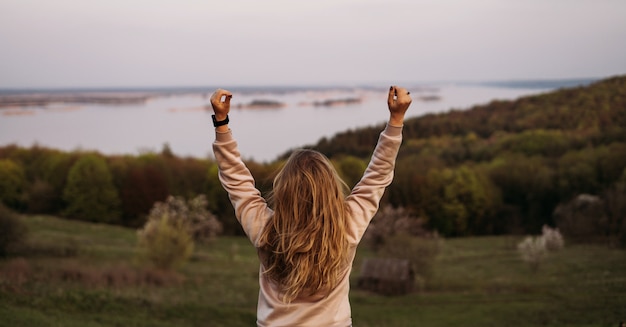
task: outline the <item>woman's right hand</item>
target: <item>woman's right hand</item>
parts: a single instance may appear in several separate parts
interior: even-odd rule
[[[222,89],[217,89],[213,94],[210,99],[211,104],[215,115],[216,120],[219,121],[225,120],[230,110],[230,101],[232,97],[232,92]],[[224,99],[222,102],[222,98]]]
[[[409,107],[412,102],[409,92],[404,88],[396,86],[391,86],[389,90],[388,99],[388,106],[390,114],[389,124],[396,126],[403,126],[404,116]]]

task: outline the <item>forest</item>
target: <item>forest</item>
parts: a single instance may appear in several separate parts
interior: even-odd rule
[[[417,117],[405,120],[404,139],[397,161],[394,181],[385,194],[381,206],[401,208],[413,219],[423,222],[426,228],[448,237],[464,236],[538,233],[544,225],[554,226],[586,238],[599,238],[626,246],[626,80],[626,76],[616,76],[584,86],[560,89],[548,93],[524,97],[511,101],[494,101],[467,109]],[[216,163],[210,158],[177,157],[166,143],[160,152],[149,152],[132,155],[106,155],[93,151],[63,151],[37,146],[27,148],[11,145],[0,146],[0,198],[5,206],[20,213],[53,215],[72,219],[126,226],[136,228],[144,224],[153,205],[171,195],[190,199],[198,195],[206,196],[208,208],[223,224],[225,235],[242,235],[227,196],[219,184]],[[348,185],[353,186],[363,173],[383,125],[346,131],[308,146],[322,152],[330,158]],[[264,194],[270,190],[273,176],[288,154],[286,153],[270,163],[246,162],[257,182],[257,186]],[[564,208],[582,194],[595,199],[598,208],[594,216],[563,217],[555,214],[559,207]]]

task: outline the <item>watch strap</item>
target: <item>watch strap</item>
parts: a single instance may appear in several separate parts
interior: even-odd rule
[[[225,125],[229,123],[229,116],[227,115],[225,119],[221,121],[217,121],[215,115],[212,115],[212,119],[214,127],[217,127]]]

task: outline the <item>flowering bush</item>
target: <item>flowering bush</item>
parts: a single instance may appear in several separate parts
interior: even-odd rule
[[[222,230],[222,225],[206,208],[207,202],[205,196],[201,195],[187,202],[183,198],[170,196],[165,202],[159,202],[155,203],[143,228],[138,231],[138,246],[148,261],[157,267],[163,269],[170,269],[181,265],[193,254],[194,242],[207,240],[220,234]]]
[[[193,252],[194,246],[193,238],[189,233],[188,228],[183,221],[174,219],[173,217],[166,215],[161,216],[151,216],[142,230],[138,232],[139,240],[139,247],[144,250],[144,254],[147,260],[160,269],[168,270],[179,266],[186,262]]]
[[[542,235],[534,237],[530,236],[526,237],[523,241],[519,243],[517,247],[523,261],[527,262],[533,271],[537,271],[541,263],[549,252],[557,251],[563,248],[564,244],[563,238],[558,229],[554,229],[544,225],[542,229]]]
[[[521,255],[523,261],[527,262],[530,266],[533,271],[537,271],[541,263],[544,259],[547,253],[545,238],[542,236],[533,237],[528,235],[523,241],[518,244],[517,248]]]
[[[562,249],[564,245],[564,240],[559,230],[555,228],[551,228],[545,224],[542,229],[542,235],[545,241],[545,246],[548,251],[557,251]]]
[[[369,245],[372,249],[377,251],[381,249],[388,240],[398,235],[405,235],[431,237],[431,233],[427,232],[424,226],[426,221],[421,218],[417,218],[412,216],[409,211],[401,207],[397,208],[388,205],[380,209],[376,214],[367,229],[363,237],[364,242]]]

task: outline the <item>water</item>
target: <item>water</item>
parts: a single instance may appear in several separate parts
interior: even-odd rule
[[[83,104],[53,104],[42,107],[28,107],[0,109],[0,145],[15,144],[27,147],[35,144],[63,150],[96,150],[106,154],[136,154],[149,151],[160,151],[166,142],[178,156],[212,157],[211,144],[215,138],[211,121],[211,111],[204,108],[209,104],[208,93],[195,93],[153,97],[145,103],[121,105]],[[261,162],[270,161],[292,148],[314,144],[323,137],[330,137],[338,132],[383,123],[388,119],[385,88],[339,89],[296,89],[278,92],[260,91],[234,92],[230,117],[230,126],[238,142],[243,157]],[[409,87],[414,100],[406,117],[412,117],[455,109],[466,109],[476,104],[483,104],[495,99],[514,99],[521,96],[546,92],[550,88],[520,87],[502,87],[479,85],[458,85],[451,84],[428,88]],[[269,100],[283,102],[285,106],[275,109],[241,109],[236,106],[249,103],[254,100]],[[328,107],[312,105],[316,100],[360,98],[360,103]],[[438,101],[421,101],[422,96],[440,96]]]

